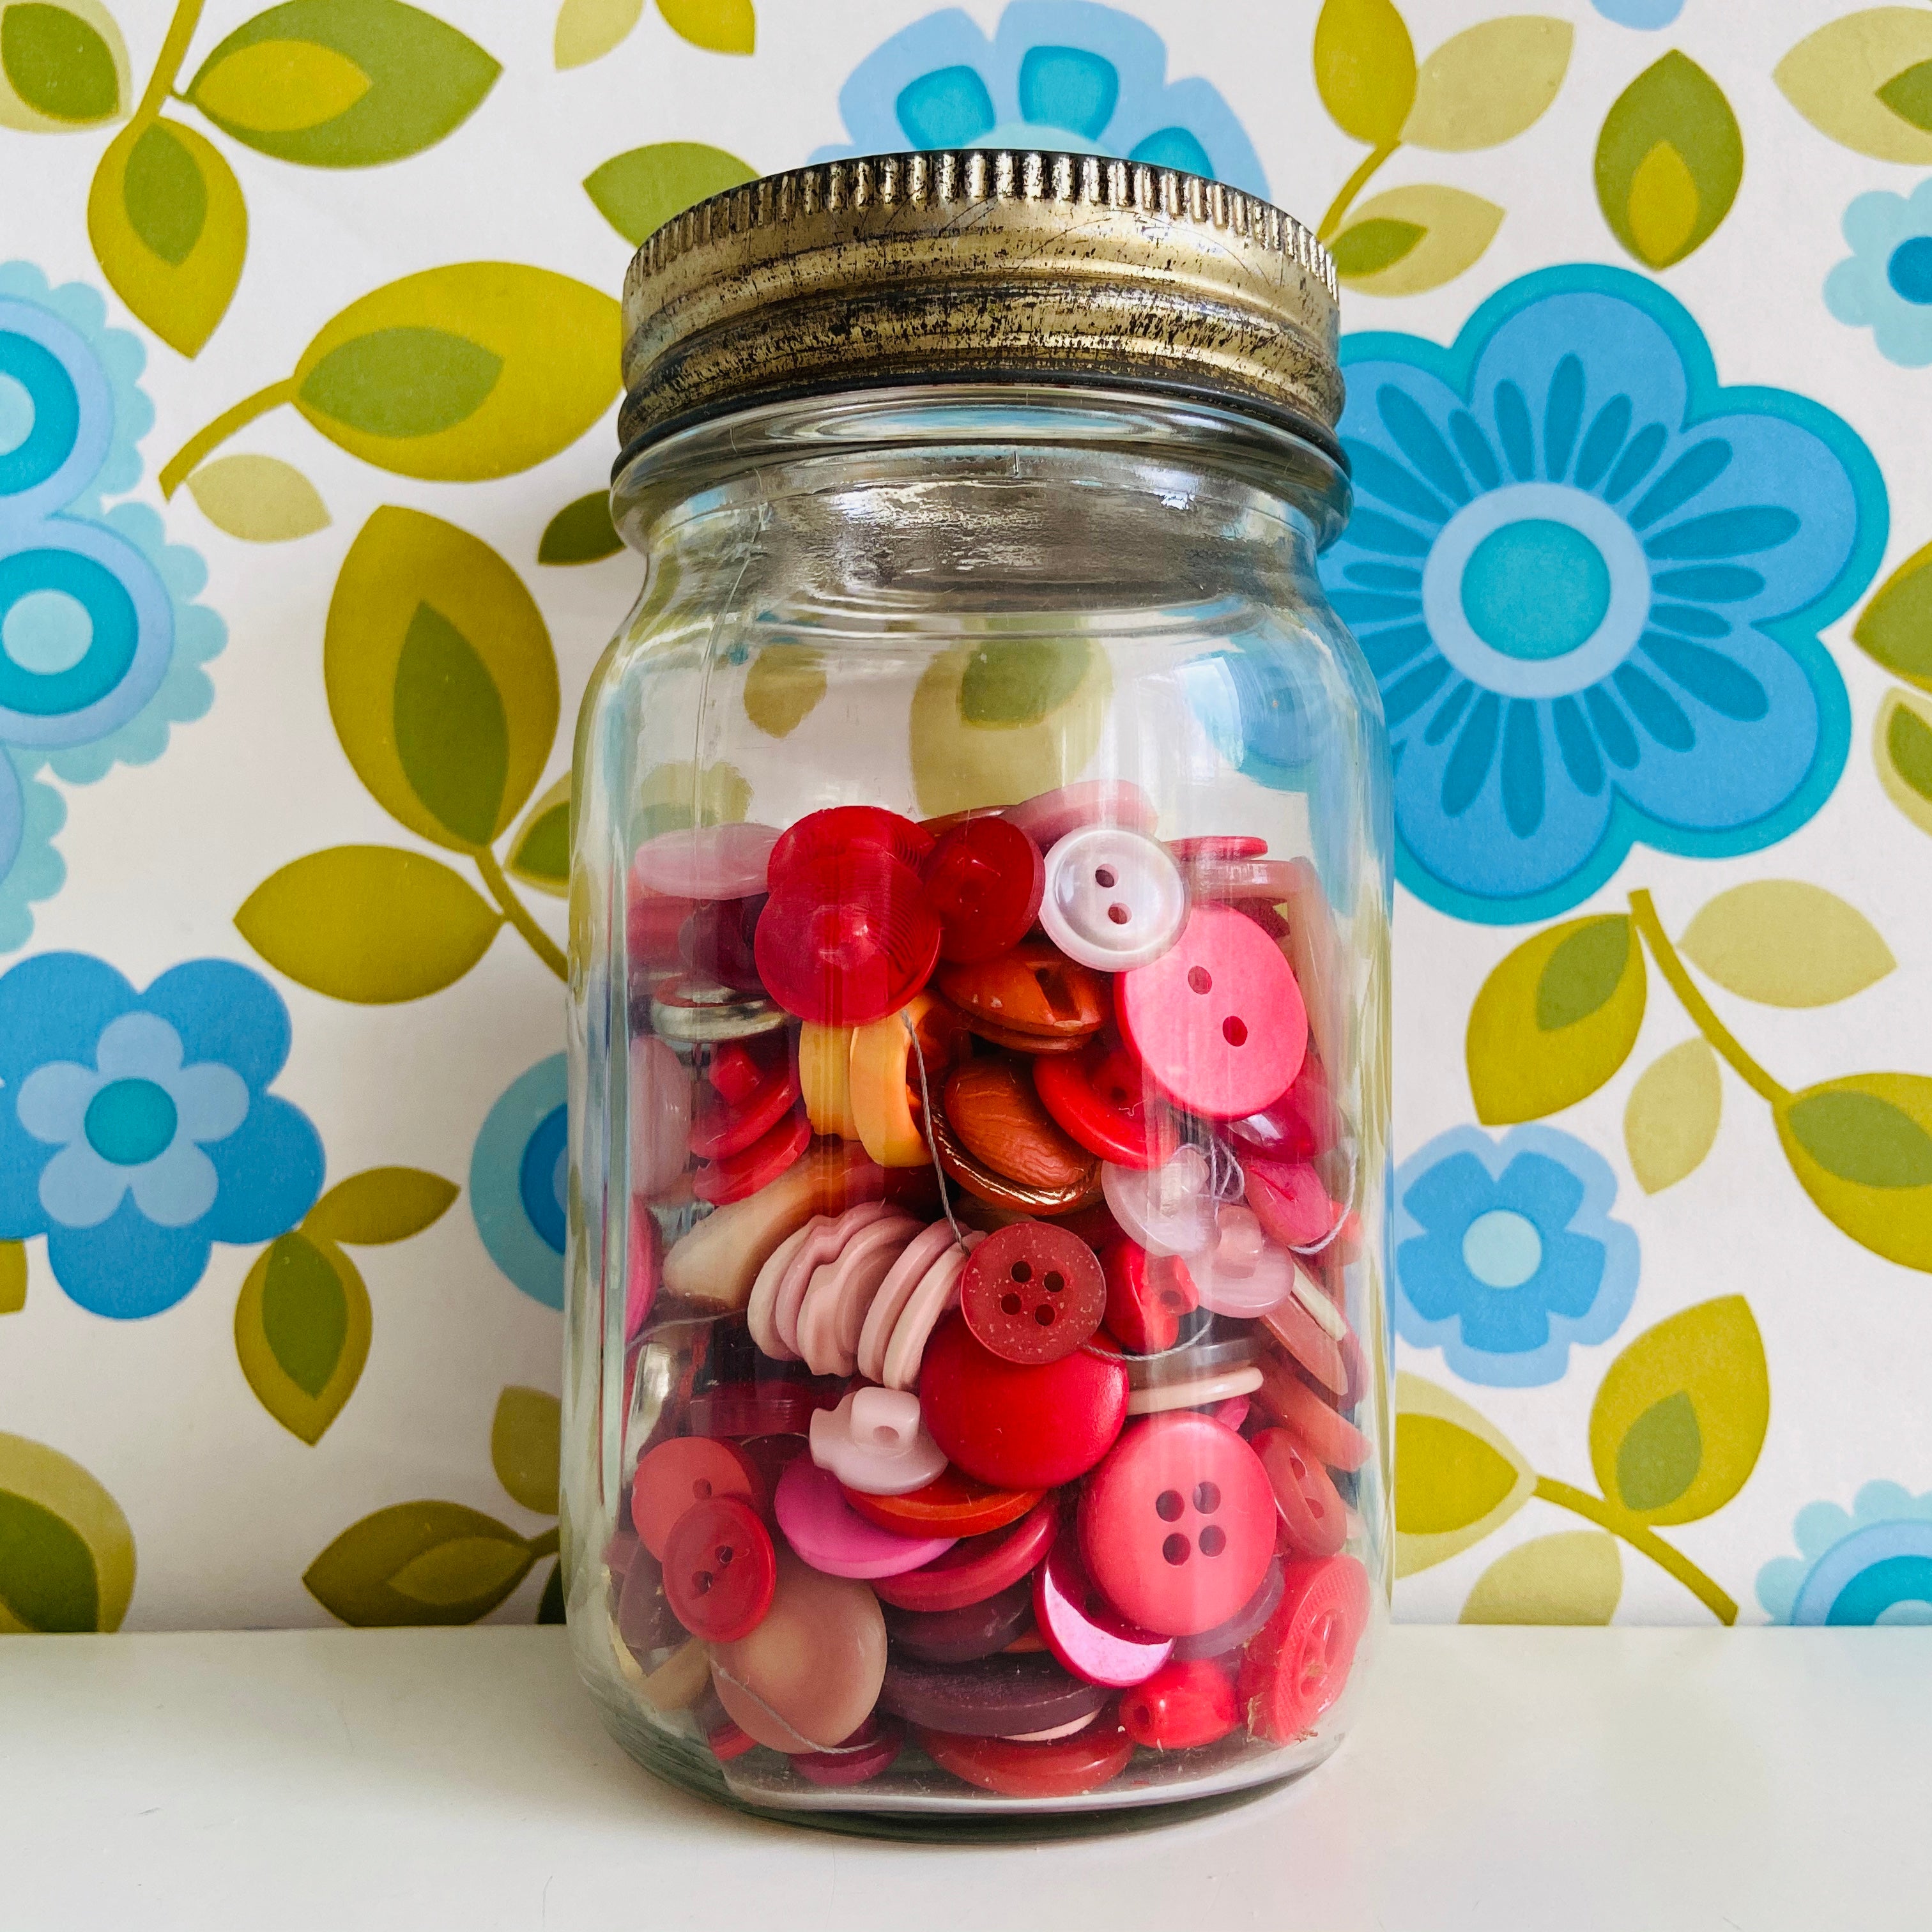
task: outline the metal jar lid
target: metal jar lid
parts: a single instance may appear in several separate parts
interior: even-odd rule
[[[646,238],[626,278],[621,440],[627,452],[706,417],[807,394],[946,381],[1018,382],[1160,390],[1279,420],[1327,441],[1341,410],[1335,269],[1310,231],[1274,206],[1222,183],[1170,170],[1100,157],[1003,150],[910,153],[821,164],[765,178],[696,204]]]

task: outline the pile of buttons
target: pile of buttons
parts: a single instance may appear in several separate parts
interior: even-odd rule
[[[1294,968],[1294,920],[1320,899],[1311,868],[1244,836],[1162,842],[1138,789],[1108,782],[925,825],[863,805],[814,812],[784,831],[743,824],[659,835],[636,852],[630,878],[629,1230],[621,1512],[606,1552],[620,1667],[659,1723],[695,1735],[722,1761],[776,1752],[772,1768],[825,1787],[952,1778],[1009,1799],[1070,1798],[1119,1779],[1134,1761],[1206,1764],[1306,1738],[1342,1690],[1371,1604],[1354,1486],[1373,1448],[1353,1420],[1366,1370],[1346,1309],[1345,1268],[1359,1249],[1349,1135]]]

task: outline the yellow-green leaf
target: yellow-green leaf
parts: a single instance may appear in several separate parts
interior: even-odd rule
[[[1642,953],[1628,916],[1614,915],[1580,918],[1546,930],[1518,946],[1490,974],[1472,1007],[1466,1042],[1468,1075],[1478,1118],[1488,1125],[1538,1119],[1586,1098],[1612,1078],[1628,1056],[1642,1020],[1646,986]]]
[[[268,455],[242,454],[214,459],[194,471],[186,484],[205,516],[225,533],[250,542],[272,543],[295,539],[326,526],[331,520],[326,506],[311,483],[294,466]]]
[[[788,735],[819,704],[828,688],[823,652],[813,646],[783,644],[766,646],[757,654],[747,674],[742,700],[747,716],[758,729],[778,739]]]
[[[560,1407],[556,1398],[536,1389],[512,1385],[501,1390],[493,1421],[490,1444],[492,1464],[505,1490],[524,1508],[540,1514],[556,1514],[558,1510],[560,1446]]]
[[[482,540],[422,512],[386,505],[373,513],[344,560],[326,624],[323,669],[330,710],[339,740],[362,782],[394,818],[429,840],[454,850],[476,850],[490,845],[508,828],[540,778],[554,741],[561,701],[555,655],[540,611],[514,570]]]
[[[353,1392],[367,1360],[372,1333],[372,1314],[367,1288],[352,1262],[329,1240],[311,1238],[311,1229],[286,1233],[264,1250],[250,1270],[237,1302],[234,1325],[237,1357],[248,1383],[270,1415],[303,1442],[313,1445],[326,1431]]]
[[[1868,655],[1888,670],[1923,689],[1932,690],[1932,544],[1928,544],[1905,560],[1871,597],[1853,627],[1852,638]]]
[[[363,1171],[329,1188],[303,1220],[302,1231],[316,1239],[356,1246],[388,1244],[410,1238],[434,1224],[458,1197],[458,1186],[434,1173],[409,1167],[382,1167]]]
[[[1703,1160],[1714,1144],[1721,1117],[1722,1087],[1716,1055],[1702,1038],[1693,1038],[1668,1051],[1644,1072],[1632,1089],[1624,1114],[1625,1146],[1637,1180],[1647,1193],[1656,1193],[1686,1177]]]
[[[263,40],[236,49],[206,69],[191,97],[217,123],[242,136],[287,134],[310,129],[344,113],[370,90],[370,78],[355,62],[332,49],[302,40]]]
[[[640,244],[660,226],[700,200],[756,178],[756,171],[729,152],[702,143],[676,141],[644,146],[616,155],[586,176],[583,185],[597,208],[615,230],[634,244]]]
[[[635,26],[643,11],[643,0],[565,0],[557,16],[554,34],[554,58],[556,68],[564,70],[592,62],[612,50],[626,38]]]
[[[608,490],[599,490],[574,500],[550,519],[540,540],[537,562],[544,566],[570,566],[597,561],[615,554],[623,545],[614,524]]]
[[[1922,831],[1932,834],[1932,703],[1914,694],[1896,691],[1888,693],[1880,706],[1874,726],[1874,758],[1881,786],[1894,804]]]
[[[1920,1076],[1882,1072],[1855,1075],[1815,1086],[1782,1100],[1774,1112],[1781,1144],[1801,1185],[1827,1218],[1859,1244],[1902,1265],[1932,1273],[1932,1080]]]
[[[526,1543],[506,1526],[476,1510],[444,1501],[422,1501],[391,1506],[351,1525],[318,1556],[304,1574],[304,1585],[330,1614],[351,1626],[454,1625],[473,1622],[503,1601],[535,1560]]]
[[[1402,16],[1390,0],[1325,0],[1316,24],[1312,61],[1318,90],[1327,112],[1346,134],[1376,147],[1391,146],[1400,140],[1417,92],[1417,70],[1412,41]]]
[[[119,1628],[131,1598],[136,1572],[135,1545],[128,1522],[112,1496],[80,1465],[49,1447],[15,1435],[0,1432],[0,1634],[111,1631]]]
[[[1418,74],[1414,103],[1401,131],[1405,143],[1442,152],[1463,152],[1500,145],[1524,131],[1546,110],[1561,88],[1570,53],[1574,29],[1567,20],[1526,14],[1492,19],[1454,35],[1429,56]]]
[[[1619,1600],[1623,1577],[1616,1539],[1600,1530],[1583,1530],[1547,1534],[1521,1544],[1489,1566],[1472,1588],[1458,1619],[1464,1624],[1532,1624],[1599,1626],[1610,1624]]]
[[[236,915],[236,924],[249,944],[276,970],[326,996],[354,1003],[388,1004],[422,998],[454,982],[480,961],[502,922],[501,915],[455,872],[424,855],[379,846],[344,846],[315,853],[281,868],[255,890]]]
[[[1884,98],[1884,91],[1894,80],[1932,58],[1932,14],[1922,7],[1885,6],[1853,12],[1826,25],[1796,45],[1775,69],[1774,79],[1794,107],[1828,138],[1876,159],[1922,166],[1932,161],[1932,129],[1898,112]]]
[[[682,38],[708,50],[725,54],[748,56],[754,51],[755,14],[752,0],[658,0],[659,10],[668,26]]]
[[[1736,994],[1760,1003],[1789,1008],[1820,1007],[1847,998],[1887,975],[1898,963],[1882,938],[1862,913],[1823,887],[1798,880],[1772,880],[1750,882],[1721,893],[1699,911],[1679,943],[1681,950],[1715,982]]]
[[[1454,1394],[1405,1372],[1397,1376],[1396,1466],[1396,1574],[1406,1576],[1444,1561],[1492,1532],[1526,1502],[1535,1488],[1535,1472],[1513,1444],[1483,1417]]]
[[[1594,161],[1595,184],[1602,212],[1619,242],[1635,258],[1654,269],[1679,261],[1706,241],[1727,214],[1738,191],[1744,165],[1743,139],[1723,89],[1695,62],[1674,49],[1638,76],[1612,105],[1600,134]]]
[[[500,1538],[488,1535],[454,1538],[433,1546],[407,1562],[389,1578],[389,1587],[398,1594],[432,1610],[443,1611],[464,1607],[480,1598],[513,1586],[530,1567],[529,1551]]]
[[[201,134],[173,121],[158,118],[130,123],[107,147],[94,172],[88,203],[88,234],[96,256],[114,290],[136,316],[178,352],[190,358],[198,353],[224,314],[237,285],[246,254],[248,219],[241,190],[225,159]]]
[[[507,868],[512,875],[536,890],[560,898],[567,896],[569,872],[571,800],[571,775],[566,772],[533,803],[512,838]]]
[[[752,794],[750,784],[735,766],[722,760],[705,766],[700,775],[689,760],[670,761],[648,768],[639,782],[632,837],[638,842],[664,831],[684,830],[693,826],[742,822],[748,813]]]
[[[1424,184],[1391,190],[1361,204],[1335,238],[1337,273],[1352,292],[1388,296],[1413,294],[1440,286],[1471,267],[1494,238],[1504,211],[1479,196],[1440,184]],[[1384,266],[1366,266],[1380,257]],[[1408,230],[1420,231],[1412,241]]]
[[[98,0],[0,0],[0,126],[28,132],[64,132],[110,121],[124,112],[131,94],[128,57],[118,25]]]
[[[26,1305],[28,1276],[25,1244],[19,1240],[0,1240],[0,1316],[19,1312]]]
[[[1735,1294],[1694,1305],[1640,1335],[1612,1364],[1595,1398],[1588,1426],[1592,1465],[1604,1496],[1651,1525],[1681,1524],[1706,1518],[1730,1502],[1741,1490],[1758,1460],[1769,1416],[1770,1392],[1760,1334],[1744,1299]]]

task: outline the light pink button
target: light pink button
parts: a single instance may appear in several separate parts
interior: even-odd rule
[[[778,1282],[772,1304],[772,1325],[783,1352],[779,1359],[797,1359],[802,1354],[798,1331],[799,1314],[815,1270],[836,1260],[847,1243],[859,1230],[892,1213],[883,1201],[861,1203],[836,1217],[808,1227],[803,1242],[793,1254]]]
[[[1172,947],[1186,920],[1187,895],[1179,867],[1158,841],[1118,826],[1096,825],[1081,828],[1061,838],[1046,854],[1045,890],[1038,916],[1048,936],[1070,958],[1099,971],[1119,973],[1148,964]]]
[[[796,1352],[788,1349],[779,1337],[773,1320],[776,1294],[792,1260],[814,1228],[829,1224],[830,1217],[816,1215],[779,1242],[758,1269],[747,1304],[747,1322],[753,1341],[761,1352],[774,1360],[796,1360]]]
[[[668,830],[642,844],[634,855],[631,874],[636,884],[646,891],[694,900],[730,900],[764,893],[770,854],[780,833],[774,828],[754,823]]]
[[[956,1539],[907,1538],[896,1534],[861,1518],[844,1499],[837,1478],[830,1472],[802,1457],[790,1464],[779,1481],[773,1505],[778,1525],[794,1552],[813,1568],[832,1576],[866,1579],[892,1576],[921,1568],[949,1550]]]
[[[885,1378],[885,1355],[896,1322],[914,1292],[934,1262],[955,1241],[950,1226],[942,1220],[928,1226],[913,1239],[888,1272],[874,1297],[864,1321],[856,1351],[858,1372],[871,1382],[882,1383]]]
[[[1275,1306],[1292,1292],[1297,1270],[1294,1258],[1282,1249],[1269,1246],[1254,1211],[1242,1205],[1226,1205],[1218,1211],[1216,1238],[1210,1246],[1188,1259],[1188,1270],[1202,1304],[1219,1315],[1250,1319]]]
[[[656,1036],[642,1034],[632,1040],[629,1052],[630,1168],[632,1190],[648,1197],[663,1193],[685,1172],[693,1108],[693,1077],[668,1045]]]
[[[1075,829],[1092,824],[1119,825],[1138,832],[1152,832],[1157,817],[1152,802],[1140,786],[1126,781],[1094,780],[1078,782],[1040,795],[1006,808],[1000,814],[1028,833],[1044,851]]]
[[[918,1381],[926,1346],[941,1316],[958,1303],[962,1279],[969,1255],[986,1237],[979,1231],[967,1231],[964,1250],[956,1243],[944,1250],[915,1287],[895,1326],[885,1352],[883,1381],[889,1388],[911,1390]]]
[[[1212,1192],[1208,1159],[1198,1147],[1184,1144],[1162,1167],[1142,1171],[1106,1162],[1102,1168],[1102,1190],[1108,1206],[1124,1232],[1151,1254],[1195,1256],[1210,1246],[1216,1239],[1217,1203]]]
[[[812,1459],[847,1489],[868,1495],[907,1495],[938,1478],[948,1460],[924,1427],[918,1397],[912,1393],[866,1386],[848,1392],[835,1409],[815,1412],[809,1425]]]
[[[912,1216],[890,1212],[861,1226],[849,1235],[834,1260],[814,1268],[800,1308],[796,1324],[797,1352],[814,1375],[851,1376],[855,1370],[856,1346],[867,1312],[880,1284],[921,1226]]]

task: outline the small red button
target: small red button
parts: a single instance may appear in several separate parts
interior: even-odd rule
[[[776,1562],[771,1537],[749,1504],[733,1496],[715,1496],[688,1508],[673,1527],[665,1546],[663,1589],[675,1615],[688,1631],[708,1642],[732,1642],[751,1634],[768,1611],[776,1589]]]
[[[940,922],[926,903],[918,874],[906,863],[874,846],[854,846],[806,860],[786,872],[772,892],[758,922],[754,948],[757,964],[769,994],[782,1007],[804,1019],[830,1025],[859,1027],[896,1011],[925,984],[938,960]]]
[[[1228,861],[1259,857],[1266,853],[1268,847],[1266,838],[1250,835],[1216,835],[1181,838],[1168,842],[1168,849],[1177,861],[1185,866],[1198,861]]]
[[[1114,1165],[1138,1169],[1152,1169],[1164,1165],[1174,1153],[1177,1138],[1171,1121],[1154,1106],[1141,1067],[1132,1053],[1097,1042],[1076,1055],[1037,1057],[1031,1070],[1040,1101],[1058,1125],[1088,1151]]]
[[[920,1745],[940,1768],[963,1780],[1002,1796],[1027,1798],[1063,1798],[1078,1796],[1106,1785],[1124,1770],[1133,1753],[1133,1742],[1126,1732],[1103,1717],[1072,1736],[1045,1743],[949,1735],[921,1729],[916,1732]]]
[[[872,1496],[846,1490],[846,1501],[860,1514],[881,1526],[904,1534],[974,1538],[1003,1528],[1028,1513],[1041,1499],[1039,1490],[1011,1490],[987,1484],[950,1467],[923,1488],[902,1496]]]
[[[1121,1700],[1120,1723],[1137,1744],[1157,1750],[1186,1750],[1213,1743],[1234,1729],[1240,1719],[1233,1677],[1225,1665],[1208,1658],[1183,1661],[1171,1660]]]
[[[1305,1162],[1282,1162],[1250,1155],[1242,1160],[1246,1197],[1267,1237],[1284,1246],[1304,1250],[1318,1248],[1334,1231],[1347,1213],[1346,1204],[1334,1202],[1315,1166]]]
[[[880,807],[862,805],[828,808],[806,814],[778,836],[770,851],[766,872],[767,884],[774,887],[791,872],[814,859],[866,848],[886,853],[916,870],[933,850],[933,835],[904,817]]]
[[[1324,1466],[1286,1430],[1273,1429],[1260,1431],[1250,1442],[1268,1473],[1277,1504],[1284,1544],[1292,1555],[1311,1557],[1332,1556],[1340,1550],[1346,1537],[1345,1509],[1337,1490]]]
[[[1228,1132],[1244,1153],[1249,1150],[1267,1160],[1290,1162],[1310,1160],[1335,1145],[1341,1126],[1325,1072],[1319,1059],[1310,1052],[1292,1084],[1286,1093],[1258,1113],[1228,1123]]]
[[[743,1152],[782,1122],[800,1098],[799,1074],[783,1036],[756,1055],[744,1042],[730,1042],[713,1056],[708,1084],[692,1125],[688,1141],[690,1154],[698,1160],[722,1160]]]
[[[880,1601],[905,1610],[939,1611],[961,1609],[994,1595],[1026,1574],[1048,1550],[1060,1526],[1057,1501],[1050,1497],[1043,1498],[1028,1514],[1002,1532],[958,1541],[941,1556],[922,1568],[872,1580],[872,1588]]]
[[[790,1755],[790,1763],[794,1771],[814,1784],[826,1787],[848,1787],[867,1782],[887,1770],[904,1748],[904,1729],[895,1720],[873,1714],[851,1737],[830,1750]]]
[[[751,1460],[733,1444],[698,1436],[671,1438],[656,1446],[640,1460],[633,1480],[631,1507],[633,1524],[646,1550],[662,1561],[673,1528],[692,1504],[719,1496],[735,1496],[760,1508],[765,1501],[762,1483]]]
[[[926,901],[942,924],[941,958],[962,964],[985,960],[1003,952],[1024,938],[1039,911],[1045,889],[1045,865],[1041,850],[1024,832],[1003,818],[985,817],[966,820],[944,833],[921,868]]]
[[[992,1234],[974,1250],[962,1276],[961,1306],[968,1326],[980,1343],[1005,1361],[1021,1364],[1048,1364],[1069,1356],[1099,1329],[1107,1292],[1100,1262],[1085,1242],[1060,1228],[1031,1220],[1013,1222]]]
[[[1185,1264],[1175,1256],[1150,1257],[1139,1244],[1124,1234],[1108,1244],[1100,1255],[1106,1288],[1106,1326],[1122,1346],[1138,1354],[1156,1354],[1175,1346],[1181,1318],[1198,1306],[1198,1298]]]
[[[800,1106],[752,1144],[728,1158],[710,1162],[698,1168],[692,1175],[692,1190],[698,1198],[717,1206],[740,1200],[760,1190],[788,1169],[804,1153],[812,1138],[808,1120]]]
[[[1366,1569],[1352,1556],[1295,1559],[1285,1564],[1285,1590],[1281,1603],[1244,1654],[1236,1690],[1251,1732],[1270,1742],[1286,1742],[1308,1731],[1342,1693],[1370,1611],[1370,1582]]]

